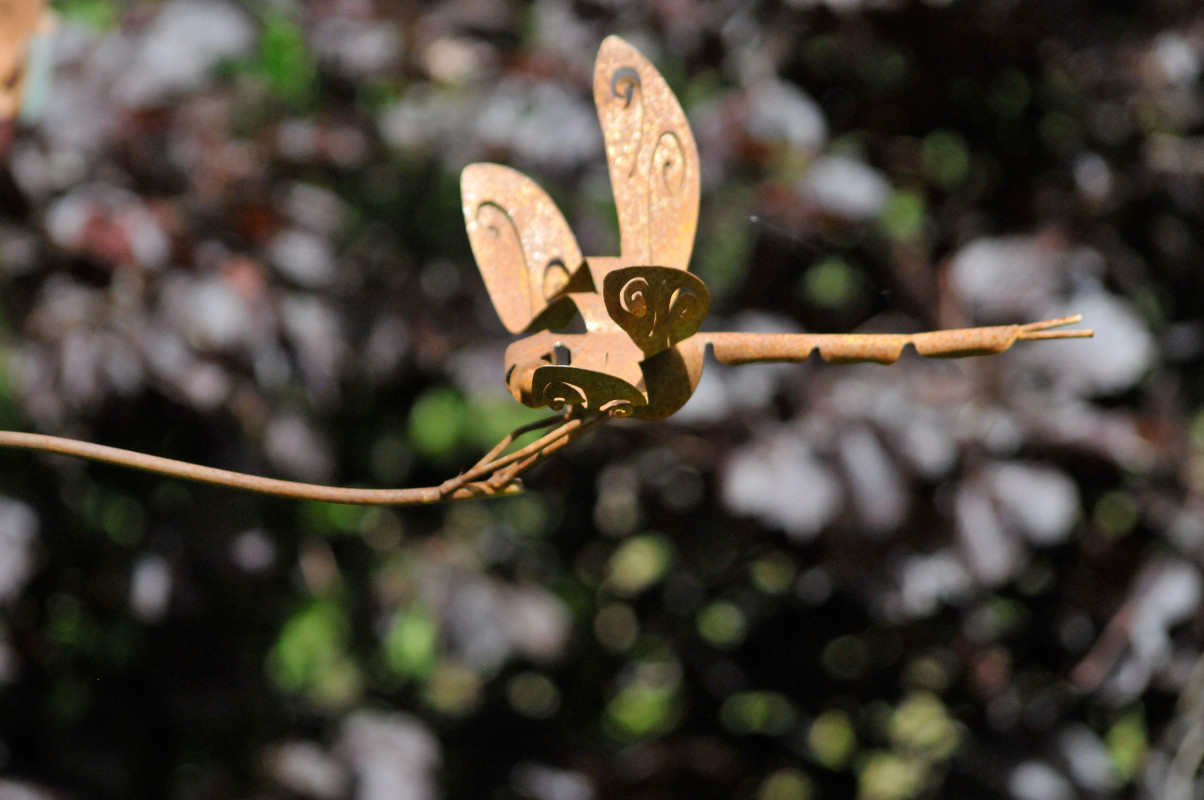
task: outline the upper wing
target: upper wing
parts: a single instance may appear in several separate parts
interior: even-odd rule
[[[502,165],[483,163],[467,165],[461,176],[462,201],[467,231],[475,258],[492,301],[505,327],[513,333],[567,324],[575,310],[564,294],[582,280],[589,280],[583,257],[569,226],[553,202],[541,188],[525,175]]]
[[[658,71],[626,41],[611,35],[604,40],[595,65],[594,94],[607,148],[607,158],[620,226],[621,258],[625,265],[654,265],[688,269],[696,229],[700,190],[700,173],[697,146],[682,108]]]

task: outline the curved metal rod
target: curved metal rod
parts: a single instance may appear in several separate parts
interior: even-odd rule
[[[50,435],[0,430],[0,447],[60,454],[132,468],[177,478],[278,496],[347,504],[410,505],[432,504],[447,500],[489,497],[519,493],[523,490],[518,477],[569,443],[576,440],[613,416],[613,411],[591,412],[574,407],[565,412],[519,427],[505,437],[468,471],[438,486],[396,489],[378,489],[329,486],[270,478],[200,465],[119,448]],[[561,422],[557,428],[518,450],[501,455],[521,435]]]
[[[565,413],[533,423],[518,429],[504,439],[484,458],[468,471],[444,483],[440,488],[447,492],[456,491],[468,482],[483,479],[482,484],[500,488],[513,482],[520,475],[536,465],[558,450],[615,416],[612,412],[591,413],[572,405]],[[564,423],[539,439],[518,450],[501,457],[489,458],[503,451],[513,439],[525,432],[547,426],[558,421]]]
[[[0,431],[0,448],[4,447],[68,455],[178,478],[278,496],[348,504],[415,505],[436,503],[446,500],[514,494],[522,490],[521,485],[515,482],[516,473],[507,481],[479,481],[469,478],[458,480],[454,486],[443,486],[394,489],[378,489],[329,486],[269,478],[210,467],[103,445],[43,434]],[[505,463],[510,463],[527,455],[526,448]],[[506,437],[511,441],[524,430]]]

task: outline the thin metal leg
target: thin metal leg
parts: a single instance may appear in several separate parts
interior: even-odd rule
[[[555,452],[587,434],[595,427],[609,420],[612,415],[603,414],[586,420],[579,426],[569,430],[547,444],[496,472],[483,483],[496,492],[514,481],[522,474],[547,458]]]
[[[587,419],[574,410],[518,428],[506,437],[475,465],[467,471],[445,482],[440,487],[441,494],[448,495],[469,484],[478,482],[495,490],[500,489],[513,480],[521,473],[566,443],[577,438],[583,430],[591,429],[600,420],[608,419],[609,415]],[[557,422],[561,423],[558,427],[531,443],[509,454],[499,455],[518,437],[528,432],[548,426]],[[503,470],[510,477],[503,481],[498,480],[499,470]],[[515,464],[526,465],[517,470],[505,470]]]

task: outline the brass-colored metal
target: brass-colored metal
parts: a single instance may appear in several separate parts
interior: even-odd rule
[[[1018,341],[1090,337],[1091,330],[1051,330],[1080,321],[1078,316],[1018,325],[886,335],[697,333],[710,303],[704,282],[687,272],[696,230],[700,189],[699,158],[694,138],[678,101],[656,69],[625,41],[613,36],[604,40],[595,65],[594,96],[602,126],[620,228],[620,256],[583,257],[567,222],[546,193],[522,173],[498,164],[471,164],[460,178],[466,230],[482,277],[499,317],[510,332],[530,334],[506,349],[506,384],[515,398],[528,406],[563,409],[562,413],[513,431],[468,471],[436,487],[382,490],[328,487],[246,475],[58,437],[0,431],[0,446],[60,453],[258,492],[334,502],[409,504],[508,494],[521,490],[519,475],[615,416],[659,420],[679,410],[697,388],[708,347],[723,364],[806,360],[814,352],[830,363],[894,363],[909,343],[923,357],[954,358],[1001,353]],[[15,74],[42,3],[14,0],[0,7],[0,75]],[[505,453],[521,435],[552,426],[552,430],[522,448]],[[557,333],[578,314],[584,319],[586,333]]]

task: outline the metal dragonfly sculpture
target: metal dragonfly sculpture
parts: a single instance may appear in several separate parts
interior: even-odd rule
[[[698,385],[707,349],[723,364],[805,360],[815,353],[828,363],[895,363],[908,343],[922,356],[953,358],[1001,353],[1018,341],[1091,337],[1091,330],[1054,330],[1081,320],[1076,316],[1025,324],[906,334],[778,334],[698,332],[709,305],[708,289],[688,268],[696,230],[700,192],[699,158],[693,135],[678,101],[658,71],[629,44],[613,35],[604,41],[596,61],[593,90],[603,131],[620,229],[620,255],[584,257],[565,219],[545,192],[525,175],[499,164],[476,163],[464,169],[460,185],[467,233],[486,288],[503,323],[511,332],[529,334],[506,349],[505,383],[516,400],[535,408],[547,407],[559,413],[513,431],[470,469],[434,488],[364,489],[313,485],[244,474],[53,436],[0,430],[0,446],[57,452],[189,479],[284,496],[348,503],[415,504],[520,492],[520,476],[561,448],[612,418],[662,419],[682,407]],[[552,429],[524,447],[510,450],[520,436],[547,428]],[[558,333],[581,315],[585,333]]]

